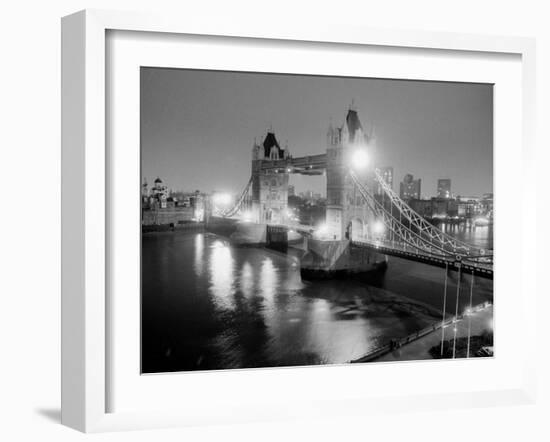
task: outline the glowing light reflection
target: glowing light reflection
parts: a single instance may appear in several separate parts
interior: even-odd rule
[[[240,285],[241,290],[245,297],[249,298],[253,294],[254,290],[254,281],[253,268],[249,262],[244,262],[241,272]]]
[[[204,234],[197,234],[195,238],[195,245],[194,264],[194,268],[198,276],[202,275],[204,268]]]
[[[233,294],[233,279],[234,261],[229,246],[221,241],[216,241],[212,244],[209,269],[210,285],[210,292],[214,295],[216,303],[221,307],[227,308],[231,306],[233,300],[229,297]]]
[[[262,263],[260,275],[259,287],[263,295],[268,302],[272,301],[277,289],[278,281],[277,269],[275,267],[271,259],[272,258],[265,258]]]

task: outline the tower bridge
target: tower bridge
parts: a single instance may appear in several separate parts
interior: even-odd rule
[[[251,175],[243,191],[234,206],[218,215],[253,224],[256,232],[262,232],[261,226],[270,231],[269,238],[274,237],[279,241],[285,240],[281,232],[297,231],[306,237],[305,254],[301,263],[304,276],[329,276],[367,271],[385,267],[389,255],[487,278],[493,278],[493,256],[491,252],[460,241],[434,226],[413,210],[392,190],[378,169],[368,162],[375,143],[373,133],[366,133],[356,110],[350,108],[342,125],[337,127],[329,126],[326,137],[326,145],[321,153],[293,158],[287,146],[281,147],[273,132],[269,131],[261,144],[254,142],[252,150]],[[320,227],[299,225],[291,220],[288,211],[288,186],[290,174],[313,175],[326,175],[326,224]],[[375,196],[374,189],[381,189],[381,197]]]

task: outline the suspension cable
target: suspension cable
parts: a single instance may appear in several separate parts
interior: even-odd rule
[[[389,214],[382,206],[359,181],[358,179],[352,171],[350,171],[350,175],[354,183],[357,187],[362,197],[373,212],[379,216],[387,227],[391,230],[400,230],[395,232],[405,245],[409,245],[416,249],[441,257],[447,257],[454,256],[449,251],[439,247],[435,247],[441,252],[438,254],[433,252],[426,245],[427,240],[414,231],[402,225],[402,223],[397,224],[397,220],[391,216]],[[402,235],[407,234],[408,238]]]
[[[402,212],[409,221],[419,229],[420,233],[425,233],[433,240],[434,235],[438,239],[442,247],[444,247],[446,243],[455,249],[460,249],[464,250],[468,253],[479,250],[469,244],[462,242],[451,236],[436,228],[401,200],[383,179],[378,170],[375,169],[375,179],[392,201],[394,201],[401,215]]]
[[[249,180],[236,203],[231,209],[227,211],[222,214],[223,217],[230,217],[232,216],[239,211],[242,207],[243,203],[248,195],[252,181],[252,175]]]
[[[414,225],[410,216],[405,213],[406,219],[409,219],[409,227],[403,226],[402,213],[402,207],[408,207],[404,202],[399,199],[393,199],[391,194],[389,195],[392,203],[391,211],[386,210],[370,193],[359,181],[354,172],[350,169],[349,173],[355,185],[358,188],[361,195],[375,214],[381,217],[384,223],[401,241],[406,250],[408,244],[414,248],[430,254],[434,256],[456,258],[456,239],[451,245],[453,250],[449,250],[443,243],[438,243],[434,244],[432,235],[425,238],[426,232],[422,230],[418,233],[410,227]],[[470,251],[466,255],[460,254],[463,260],[478,262],[477,257],[470,257]],[[491,264],[491,258],[483,254],[479,256],[479,260]],[[430,229],[446,237],[453,238],[429,224]],[[393,213],[393,207],[394,203],[399,213],[399,224]],[[421,217],[411,209],[407,208],[408,212],[414,213],[416,217]],[[458,243],[463,244],[473,250],[472,246],[458,241]],[[387,186],[385,182],[381,182],[382,187]],[[423,224],[428,222],[422,218]],[[398,200],[401,205],[396,204]]]

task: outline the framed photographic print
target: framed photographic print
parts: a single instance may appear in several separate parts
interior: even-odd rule
[[[62,423],[84,431],[263,420],[343,414],[532,401],[534,378],[529,356],[534,325],[525,312],[536,301],[531,281],[523,276],[530,245],[523,243],[528,195],[519,184],[518,165],[527,165],[530,158],[534,88],[533,43],[530,39],[358,29],[283,26],[274,31],[242,23],[180,23],[174,18],[102,11],[85,11],[63,18],[63,342]],[[510,217],[505,201],[515,201],[520,208]]]

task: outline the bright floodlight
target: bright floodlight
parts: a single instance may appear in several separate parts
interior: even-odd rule
[[[321,238],[328,234],[328,227],[326,224],[322,224],[318,226],[315,232],[315,235],[319,238]]]
[[[385,227],[382,221],[376,221],[373,225],[373,233],[378,234],[380,234],[379,235],[384,233]]]
[[[251,222],[252,220],[252,212],[248,211],[242,213],[242,221],[245,222]]]
[[[213,200],[214,204],[221,206],[225,206],[230,204],[231,202],[231,195],[227,193],[218,193],[213,196]]]
[[[353,154],[351,159],[352,161],[352,167],[356,169],[364,169],[368,166],[369,162],[369,158],[367,152],[363,149],[357,149]]]

